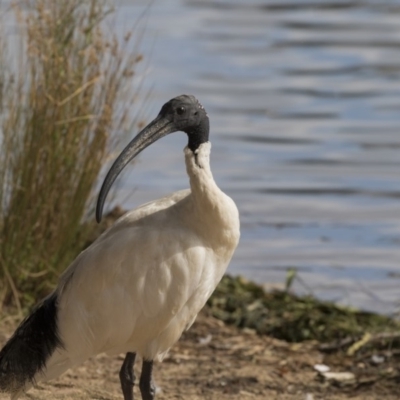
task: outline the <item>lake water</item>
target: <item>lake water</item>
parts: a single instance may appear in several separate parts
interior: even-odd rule
[[[207,110],[211,119],[212,167],[218,185],[236,201],[241,215],[241,242],[228,270],[266,284],[283,283],[289,268],[296,268],[299,274],[294,286],[298,292],[310,292],[322,298],[386,313],[395,312],[400,297],[400,1],[246,0],[155,0],[145,14],[146,25],[142,46],[146,64],[143,93],[151,89],[150,99],[146,104],[149,118],[154,117],[165,101],[181,93],[196,94]],[[133,171],[123,178],[116,200],[130,207],[188,186],[182,151],[187,141],[183,134],[175,134],[162,140],[145,151]],[[117,9],[118,30],[129,29],[147,6],[148,2],[121,1]]]

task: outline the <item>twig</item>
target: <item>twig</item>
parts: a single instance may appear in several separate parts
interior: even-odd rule
[[[352,356],[359,350],[371,341],[372,337],[372,335],[368,332],[366,332],[361,339],[351,345],[347,351],[347,355]]]

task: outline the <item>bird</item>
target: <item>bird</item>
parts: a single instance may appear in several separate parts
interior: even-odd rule
[[[54,379],[69,369],[100,353],[125,354],[119,375],[124,400],[134,400],[134,363],[138,355],[142,361],[139,388],[143,400],[154,400],[156,389],[153,379],[153,362],[162,360],[184,331],[190,328],[199,313],[223,276],[238,244],[240,236],[239,212],[233,200],[219,188],[213,178],[210,166],[209,118],[204,108],[193,95],[180,95],[164,104],[157,117],[136,135],[118,156],[106,175],[99,193],[96,209],[96,220],[101,221],[106,197],[118,175],[141,151],[166,135],[179,131],[186,133],[188,140],[184,156],[190,187],[138,207],[125,214],[79,255],[61,275],[54,291],[38,304],[19,326],[0,352],[0,391],[11,393],[11,399],[15,400],[38,382]]]

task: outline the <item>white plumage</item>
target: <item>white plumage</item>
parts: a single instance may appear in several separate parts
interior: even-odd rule
[[[146,204],[126,214],[75,260],[62,276],[59,287],[59,324],[60,334],[67,350],[58,352],[50,359],[49,366],[68,357],[70,366],[100,352],[114,353],[135,351],[148,360],[161,359],[168,350],[178,339],[183,331],[190,326],[224,274],[239,239],[239,226],[238,213],[233,201],[218,189],[212,177],[209,167],[210,143],[204,143],[198,149],[198,161],[202,168],[196,164],[194,155],[189,149],[185,150],[187,170],[190,177],[191,189],[178,192],[159,200]]]
[[[189,147],[185,148],[185,163],[190,182],[190,188],[144,205],[126,214],[96,240],[91,246],[81,253],[63,274],[55,291],[57,302],[57,327],[62,346],[58,346],[46,360],[45,367],[35,372],[34,381],[53,379],[72,366],[79,364],[94,355],[104,352],[111,354],[124,352],[139,354],[146,361],[162,360],[169,349],[191,325],[224,274],[239,240],[239,215],[234,202],[220,190],[214,181],[210,168],[210,155],[211,145],[208,141],[208,131],[196,146],[191,146],[189,132]],[[172,100],[174,111],[183,102],[186,109],[194,108],[204,110],[193,96],[181,96]],[[154,390],[147,389],[141,380],[142,395],[144,399],[154,399]],[[131,399],[129,390],[124,390],[124,399]],[[30,383],[25,381],[21,389],[26,390]]]

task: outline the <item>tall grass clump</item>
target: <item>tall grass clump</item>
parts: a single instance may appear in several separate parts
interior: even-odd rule
[[[50,291],[57,276],[74,258],[84,242],[88,224],[83,223],[87,210],[92,207],[93,191],[101,168],[110,150],[110,135],[132,125],[130,109],[136,94],[131,89],[134,69],[140,57],[128,44],[129,36],[118,43],[116,36],[107,31],[104,21],[110,11],[104,0],[22,0],[10,10],[8,18],[14,19],[19,32],[17,37],[0,32],[0,286],[0,306],[13,304],[19,307],[30,304]]]

